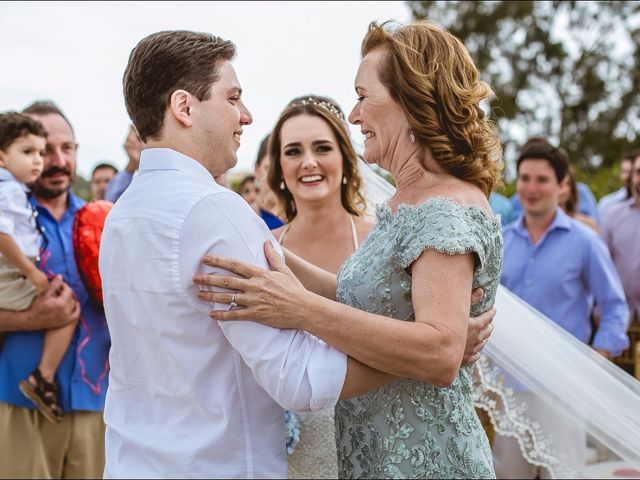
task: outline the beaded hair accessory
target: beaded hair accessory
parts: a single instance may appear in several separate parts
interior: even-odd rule
[[[302,106],[311,104],[327,110],[343,122],[345,121],[345,117],[342,111],[333,104],[323,100],[320,100],[314,97],[309,97],[290,104],[290,106]]]

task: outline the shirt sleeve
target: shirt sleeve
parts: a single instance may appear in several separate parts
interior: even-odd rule
[[[600,307],[601,315],[600,323],[593,342],[593,347],[605,350],[616,356],[620,355],[629,345],[627,331],[629,324],[629,312],[620,278],[604,243],[599,237],[593,237],[586,254],[586,280]]]
[[[105,193],[105,200],[115,203],[124,192],[129,186],[133,178],[133,174],[126,171],[118,172],[108,183]]]
[[[10,236],[14,236],[15,224],[15,219],[17,215],[23,215],[27,201],[26,194],[21,189],[19,185],[15,182],[5,181],[0,184],[0,232]]]
[[[295,330],[276,329],[252,321],[220,321],[219,325],[226,338],[252,372],[257,383],[277,402],[285,409],[302,411],[319,409],[335,405],[341,392],[346,376],[346,355],[306,332]],[[268,269],[268,263],[263,252],[263,243],[269,238],[279,251],[278,245],[263,222],[240,197],[229,191],[207,197],[198,203],[190,212],[184,222],[180,242],[180,287],[193,305],[207,315],[214,308],[214,304],[202,301],[197,298],[198,287],[191,282],[195,273],[222,273],[201,263],[202,256],[209,254],[235,258]],[[216,308],[228,308],[227,304],[216,304]]]

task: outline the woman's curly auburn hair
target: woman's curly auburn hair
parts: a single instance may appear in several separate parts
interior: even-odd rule
[[[320,118],[329,126],[336,138],[343,160],[343,174],[346,178],[346,184],[341,183],[341,201],[343,208],[351,214],[360,216],[365,212],[366,204],[361,191],[362,181],[358,167],[359,158],[354,149],[344,120],[338,117],[335,112],[345,116],[337,103],[329,98],[316,95],[307,95],[293,99],[280,115],[270,135],[268,149],[271,161],[267,178],[270,187],[274,193],[279,207],[283,212],[286,221],[290,222],[297,214],[296,204],[292,194],[286,187],[283,191],[280,187],[283,177],[281,163],[281,148],[280,133],[285,122],[292,117],[306,114]],[[327,105],[336,110],[331,111],[320,104]]]
[[[502,149],[496,130],[480,107],[480,101],[494,96],[490,87],[480,79],[474,63],[462,42],[447,31],[428,21],[419,21],[390,31],[385,28],[390,22],[379,25],[376,21],[370,24],[361,48],[362,58],[375,48],[384,48],[387,53],[379,69],[380,80],[387,88],[392,96],[402,107],[417,140],[429,148],[436,163],[449,174],[477,185],[487,196],[500,181],[502,166]]]

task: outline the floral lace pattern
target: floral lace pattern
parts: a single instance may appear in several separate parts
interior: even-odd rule
[[[451,386],[442,389],[414,379],[403,379],[356,398],[340,401],[336,407],[336,437],[340,478],[495,478],[492,456],[486,435],[475,412],[472,395],[472,367],[463,367]],[[415,321],[412,303],[410,265],[426,249],[432,248],[447,254],[474,252],[477,258],[473,281],[474,287],[482,287],[485,293],[482,301],[471,309],[474,316],[493,305],[502,263],[502,239],[500,222],[491,218],[480,208],[463,206],[450,199],[435,197],[417,206],[400,205],[397,212],[392,213],[387,203],[377,209],[378,222],[359,249],[345,262],[338,275],[337,297],[340,302],[374,313],[405,321]]]
[[[335,438],[334,415],[334,408],[328,408],[310,412],[299,412],[300,426],[301,431],[300,440],[294,452],[288,458],[288,479],[314,479],[318,478],[337,479],[338,475]]]

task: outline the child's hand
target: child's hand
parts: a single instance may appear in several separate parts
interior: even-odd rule
[[[36,289],[36,294],[38,295],[46,291],[48,287],[49,283],[47,276],[40,270],[34,267],[27,275],[27,277],[34,285]]]

